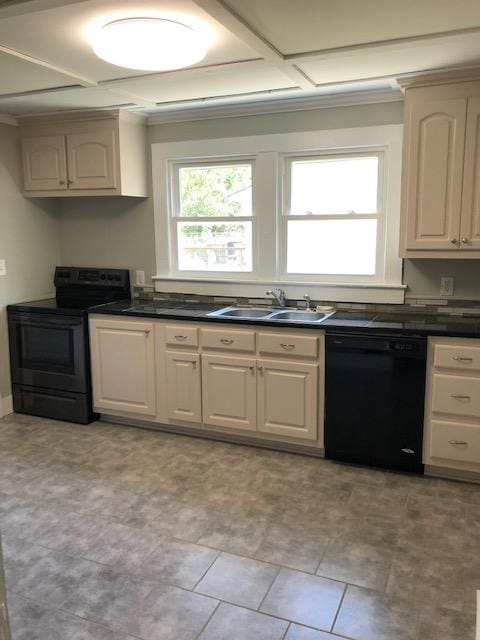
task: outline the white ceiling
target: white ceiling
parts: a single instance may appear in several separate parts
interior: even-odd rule
[[[279,0],[23,0],[18,2],[0,3],[0,114],[20,115],[73,109],[121,107],[154,113],[177,112],[181,109],[199,109],[210,104],[237,104],[276,98],[323,96],[351,91],[398,92],[394,79],[396,75],[448,67],[480,64],[480,2],[475,0]],[[193,68],[165,73],[146,73],[120,68],[96,58],[89,45],[89,35],[95,27],[115,18],[129,15],[156,15],[178,19],[206,33],[210,41],[208,56]]]

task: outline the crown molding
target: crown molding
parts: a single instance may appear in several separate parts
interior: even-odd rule
[[[392,88],[391,90],[370,90],[346,92],[335,95],[288,98],[249,102],[232,105],[221,105],[182,107],[177,104],[175,109],[149,115],[148,120],[148,125],[152,125],[221,118],[280,113],[294,111],[302,111],[346,106],[403,101],[403,96],[401,92]]]
[[[13,116],[6,114],[0,114],[0,124],[5,124],[11,126],[18,126],[18,122],[16,118]]]
[[[446,68],[425,72],[417,72],[403,75],[396,78],[396,82],[403,92],[411,88],[417,87],[448,84],[480,80],[480,66],[470,66],[466,67],[454,67]]]

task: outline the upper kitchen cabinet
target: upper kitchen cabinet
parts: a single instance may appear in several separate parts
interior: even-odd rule
[[[405,109],[404,158],[402,183],[401,230],[400,256],[412,258],[480,258],[480,70],[475,70],[460,77],[451,73],[426,75],[414,78],[399,79],[399,84],[406,90]]]
[[[20,126],[24,179],[24,195],[32,197],[49,197],[115,195],[144,197],[148,195],[146,129],[143,118],[126,112],[117,111],[64,116],[60,119],[48,117],[23,119]]]

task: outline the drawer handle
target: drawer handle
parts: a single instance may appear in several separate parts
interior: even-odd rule
[[[467,441],[449,440],[449,444],[453,446],[468,446],[468,442]]]
[[[295,345],[293,344],[289,344],[281,343],[280,345],[284,350],[289,351],[293,350],[295,347]]]
[[[470,400],[471,398],[471,396],[463,394],[451,394],[451,397],[455,399],[462,400]]]
[[[182,341],[186,339],[188,337],[185,335],[175,335],[175,339],[178,341]]]
[[[454,356],[453,355],[453,359],[456,361],[463,362],[472,362],[473,360],[473,358],[472,357]]]
[[[149,329],[145,329],[144,332],[144,334],[148,336],[151,332],[151,330]]]
[[[228,345],[229,345],[233,344],[234,340],[232,339],[231,339],[224,338],[219,341],[223,344]]]

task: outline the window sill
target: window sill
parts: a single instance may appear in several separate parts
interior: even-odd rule
[[[288,299],[301,299],[306,292],[312,299],[333,302],[371,303],[388,304],[404,304],[406,286],[401,284],[369,283],[326,283],[289,281],[288,283],[268,280],[229,280],[212,277],[166,277],[158,275],[152,278],[157,292],[236,297],[263,298],[267,289],[279,286],[285,289]]]

